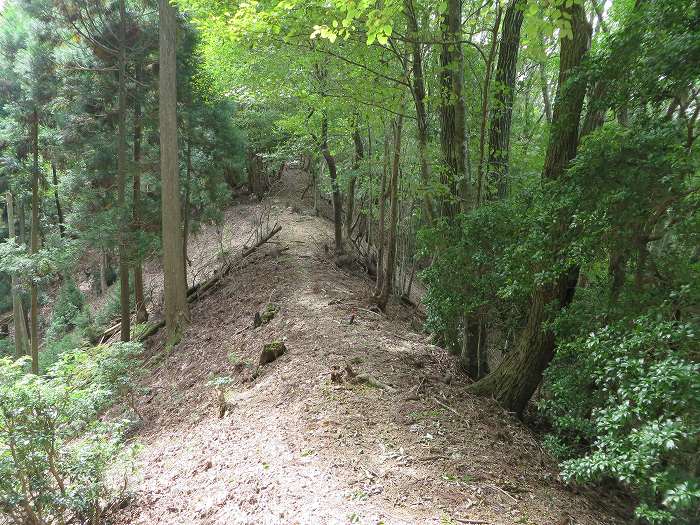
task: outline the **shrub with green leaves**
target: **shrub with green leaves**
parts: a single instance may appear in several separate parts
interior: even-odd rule
[[[47,335],[47,340],[55,340],[59,339],[74,329],[85,305],[85,300],[83,295],[72,278],[67,277],[61,287],[55,302],[51,321]]]
[[[549,446],[567,458],[561,466],[564,479],[585,482],[612,479],[631,488],[640,500],[636,512],[637,517],[651,523],[692,523],[699,519],[700,499],[700,365],[697,361],[697,327],[693,323],[663,320],[652,314],[632,319],[625,319],[563,344],[547,374],[547,397],[540,402],[540,407],[552,422],[555,434],[548,439]]]
[[[132,342],[64,352],[45,377],[27,373],[28,360],[0,359],[0,518],[15,524],[39,524],[81,522],[99,523],[105,507],[117,494],[106,481],[106,471],[124,451],[121,435],[125,422],[101,422],[96,419],[100,411],[133,388],[134,371],[133,360],[140,347]]]

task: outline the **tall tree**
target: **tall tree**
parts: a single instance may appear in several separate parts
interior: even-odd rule
[[[141,69],[141,63],[137,60],[135,67],[134,107],[133,128],[133,204],[133,226],[136,233],[142,229],[141,191],[141,164],[142,120],[142,105],[140,84],[142,80]],[[141,256],[138,252],[134,258],[133,268],[134,294],[136,312],[135,319],[136,323],[144,323],[148,318],[144,295],[144,286]]]
[[[418,17],[414,0],[404,0],[404,11],[406,18],[408,32],[407,36],[409,40],[411,51],[411,92],[413,97],[416,113],[416,130],[421,179],[423,194],[423,204],[427,221],[431,223],[435,215],[432,200],[427,190],[431,181],[430,165],[428,153],[428,139],[429,135],[428,124],[428,115],[425,102],[426,94],[423,61],[423,52],[419,34]]]
[[[476,383],[471,389],[476,394],[493,396],[507,409],[521,414],[541,380],[542,374],[554,356],[555,335],[550,323],[557,310],[565,307],[572,301],[578,274],[578,268],[570,268],[553,281],[536,287],[531,297],[526,325],[514,350],[510,352],[490,375]],[[586,19],[582,5],[573,2],[562,10],[563,19],[570,20],[571,36],[562,36],[558,90],[553,110],[552,130],[547,149],[542,177],[545,181],[559,179],[576,154],[579,141],[579,125],[586,88],[586,80],[575,76],[576,69],[580,66],[589,46],[591,29]],[[567,228],[569,218],[562,217],[555,220],[555,229],[560,233]]]
[[[440,55],[440,138],[444,167],[443,182],[451,195],[443,200],[442,215],[451,216],[458,212],[460,207],[457,203],[460,198],[466,200],[466,178],[465,106],[463,92],[462,16],[462,0],[447,0],[445,12],[441,16],[442,41]]]
[[[177,17],[176,8],[167,0],[159,0],[159,17],[160,21],[159,36],[159,115],[162,210],[162,231],[165,315],[166,328],[171,342],[177,339],[185,323],[190,319],[186,297],[186,285],[184,277],[183,241],[179,179],[177,131],[177,94],[176,79]]]
[[[321,126],[321,139],[320,148],[327,165],[331,182],[331,188],[333,205],[334,223],[334,241],[336,254],[341,254],[344,250],[343,245],[342,222],[342,200],[337,175],[337,166],[335,157],[330,151],[328,135],[328,114],[324,108],[322,115]]]
[[[393,154],[393,161],[390,181],[388,190],[390,199],[390,216],[389,227],[386,251],[386,260],[384,264],[384,275],[382,279],[382,285],[381,292],[377,301],[379,307],[383,310],[386,308],[390,294],[394,285],[394,277],[396,253],[397,249],[398,203],[399,198],[398,191],[400,171],[403,119],[404,107],[402,103],[400,114],[394,119],[393,128],[394,149]]]
[[[125,342],[130,341],[130,308],[129,271],[127,243],[128,222],[125,206],[127,159],[126,121],[127,103],[126,69],[127,55],[126,24],[126,13],[125,0],[119,0],[118,59],[118,133],[117,156],[117,202],[119,217],[118,247],[119,255],[121,328],[121,340]]]
[[[483,199],[484,173],[485,152],[487,136],[487,124],[489,119],[489,115],[492,84],[491,79],[493,72],[494,62],[498,46],[498,36],[501,24],[502,12],[500,0],[497,0],[495,7],[495,17],[491,32],[491,40],[489,52],[485,61],[485,72],[482,91],[482,100],[479,141],[479,149],[476,199],[475,205],[479,205]]]
[[[520,32],[524,16],[523,12],[528,0],[509,0],[504,16],[501,40],[495,78],[496,86],[489,135],[489,149],[487,173],[487,193],[488,197],[498,196],[502,198],[506,195],[508,184],[508,165],[510,150],[510,137],[515,87],[516,69],[520,44]]]
[[[57,213],[59,232],[60,236],[63,237],[65,236],[65,221],[63,212],[59,196],[58,185],[58,178],[56,164],[53,160],[51,163],[52,177],[53,189],[54,197]]]
[[[354,152],[352,168],[352,172],[348,179],[348,184],[346,200],[346,216],[345,220],[346,240],[350,244],[351,238],[355,200],[355,191],[357,179],[357,173],[360,168],[364,155],[364,148],[362,138],[359,129],[359,116],[356,114],[353,120],[353,130],[352,135],[354,147]]]
[[[31,239],[30,250],[32,255],[38,254],[39,248],[39,230],[40,226],[39,221],[40,202],[39,189],[39,116],[38,109],[35,107],[32,113],[31,120],[32,168],[32,210]],[[32,279],[30,290],[31,309],[30,312],[30,328],[32,372],[37,375],[39,371],[39,328],[38,324],[39,316],[38,286],[36,280]]]

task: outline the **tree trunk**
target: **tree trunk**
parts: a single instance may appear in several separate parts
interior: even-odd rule
[[[447,0],[447,8],[441,19],[442,37],[443,41],[440,54],[440,118],[441,126],[440,133],[441,147],[445,170],[442,179],[444,185],[449,189],[450,197],[444,199],[442,205],[442,214],[449,217],[456,215],[460,207],[455,201],[460,197],[459,185],[468,183],[465,179],[465,107],[463,95],[463,66],[461,21],[461,0]]]
[[[483,198],[484,172],[485,147],[486,139],[486,130],[489,112],[489,103],[493,65],[498,44],[498,35],[502,13],[499,0],[496,4],[496,14],[494,24],[491,33],[491,45],[485,65],[485,77],[482,92],[482,105],[480,126],[479,155],[477,188],[477,192],[475,205],[479,207]]]
[[[343,254],[342,218],[342,201],[339,187],[337,179],[337,169],[335,157],[330,152],[328,141],[328,118],[324,110],[321,125],[321,151],[329,170],[329,175],[331,183],[334,216],[335,254]]]
[[[19,237],[18,235],[20,245],[27,245],[26,230],[26,218],[24,198],[20,198],[18,207],[19,215],[18,221],[19,223]]]
[[[105,249],[103,248],[101,253],[100,264],[100,294],[106,293],[108,287],[107,278],[107,272],[109,267],[107,254]]]
[[[38,159],[39,151],[38,141],[39,123],[38,110],[34,109],[32,120],[32,138],[33,158],[32,181],[32,212],[31,235],[31,254],[34,255],[38,253],[39,249],[39,209],[40,204],[39,195],[39,163]],[[31,350],[32,366],[32,373],[39,374],[39,339],[38,318],[39,314],[38,293],[38,288],[34,279],[32,279],[30,292],[31,298],[30,327]]]
[[[532,294],[526,327],[521,336],[516,347],[491,374],[471,387],[473,393],[495,397],[505,409],[521,414],[540,382],[544,371],[554,355],[555,336],[549,325],[560,309],[566,307],[573,299],[579,268],[573,267],[560,276],[556,282],[538,286]],[[562,40],[561,47],[558,91],[554,107],[552,128],[543,171],[543,179],[552,180],[560,178],[577,152],[580,118],[586,87],[585,81],[571,78],[575,70],[580,64],[588,48],[590,28],[581,5],[573,4],[562,11],[570,16],[573,38]],[[558,232],[563,232],[568,226],[568,217],[560,217],[555,226]]]
[[[187,248],[189,233],[190,211],[190,202],[191,180],[192,167],[191,156],[191,140],[188,136],[186,150],[186,169],[185,192],[184,208],[183,213],[184,217],[183,234],[183,271],[185,283],[187,286],[187,273],[188,253]]]
[[[58,188],[58,180],[56,166],[54,162],[51,163],[52,174],[52,178],[54,194],[55,203],[57,210],[58,220],[59,234],[62,239],[65,235],[65,226],[63,213],[62,208],[60,202]]]
[[[346,230],[346,238],[349,243],[351,237],[354,211],[355,191],[357,172],[360,168],[361,162],[364,156],[364,151],[362,139],[359,130],[356,116],[353,132],[353,139],[355,151],[354,155],[352,168],[353,172],[350,176],[348,182],[346,212],[345,226]]]
[[[141,220],[141,168],[142,112],[139,85],[141,78],[141,65],[137,62],[135,66],[135,76],[136,84],[134,96],[134,118],[133,141],[133,224],[134,232],[140,232],[142,227]],[[139,324],[148,321],[148,315],[145,300],[142,265],[142,260],[138,246],[133,264],[133,278],[135,306],[135,322]]]
[[[129,274],[127,239],[128,226],[125,195],[126,191],[127,150],[126,129],[126,45],[126,23],[125,0],[119,0],[120,23],[119,28],[119,43],[118,114],[117,181],[117,204],[119,212],[119,234],[118,243],[120,283],[121,339],[124,343],[130,340],[130,307]]]
[[[18,294],[19,284],[17,276],[13,273],[11,276],[11,291],[13,310],[14,329],[15,353],[17,358],[28,354],[27,342],[28,342],[25,321],[24,310],[20,295]],[[13,197],[9,190],[6,194],[8,221],[8,228],[9,238],[16,242],[15,235],[15,222]]]
[[[322,163],[319,161],[318,163],[314,161],[312,156],[310,164],[310,169],[312,177],[313,195],[313,206],[314,214],[317,218],[320,214],[319,203],[319,187],[318,182],[319,182]]]
[[[520,32],[523,20],[523,11],[528,0],[510,0],[506,8],[504,17],[501,41],[495,78],[496,89],[489,133],[489,152],[487,174],[487,197],[491,199],[497,197],[502,198],[506,197],[508,186],[510,142],[510,136],[517,64],[520,41]]]
[[[543,62],[539,64],[540,79],[542,86],[542,92],[544,108],[544,114],[548,124],[551,124],[552,120],[552,111],[549,93],[549,87],[546,72],[545,63]]]
[[[159,80],[159,110],[161,182],[162,192],[162,222],[165,318],[168,336],[171,342],[175,342],[189,318],[188,305],[186,299],[186,285],[183,272],[183,244],[178,162],[177,127],[176,56],[176,32],[177,28],[176,9],[168,0],[159,0],[160,33],[159,40],[160,57]]]
[[[485,377],[488,373],[488,360],[486,340],[486,322],[483,314],[480,313],[475,315],[463,318],[462,337],[461,364],[466,374],[472,379],[477,380]]]
[[[378,242],[377,265],[377,272],[374,295],[377,299],[381,294],[383,288],[384,276],[384,269],[385,263],[384,259],[385,251],[385,228],[386,206],[386,197],[387,195],[386,182],[389,166],[389,142],[385,128],[384,145],[384,157],[383,168],[380,185],[380,192],[378,205],[379,209],[378,228]]]
[[[425,101],[426,95],[421,48],[417,18],[414,4],[412,0],[404,0],[404,9],[407,20],[408,34],[411,46],[412,66],[412,94],[416,111],[417,122],[416,127],[420,168],[420,175],[423,193],[423,206],[426,217],[428,223],[432,223],[435,215],[432,201],[428,192],[430,181],[430,167],[428,155],[428,122]]]
[[[398,117],[397,115],[394,125],[394,150],[392,170],[389,192],[390,192],[390,220],[388,236],[386,262],[384,266],[384,276],[380,295],[377,301],[379,307],[382,311],[386,308],[393,285],[397,238],[398,212],[398,189],[400,166],[402,130],[403,122],[403,107],[401,113]]]
[[[268,186],[267,182],[264,178],[264,172],[265,168],[263,164],[262,157],[252,149],[248,148],[246,156],[247,156],[247,161],[248,183],[250,192],[256,196],[258,200],[262,200],[266,191],[268,190]]]

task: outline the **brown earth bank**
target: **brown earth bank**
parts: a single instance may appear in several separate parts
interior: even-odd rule
[[[371,304],[372,281],[361,273],[338,268],[322,247],[333,242],[331,224],[313,215],[306,204],[294,201],[306,184],[302,174],[292,171],[284,174],[282,191],[267,204],[240,203],[227,212],[227,225],[237,225],[229,241],[245,243],[251,221],[266,206],[283,229],[270,242],[239,263],[227,278],[192,306],[191,323],[177,347],[167,350],[161,335],[151,339],[147,353],[151,356],[138,405],[144,419],[133,437],[141,446],[137,473],[128,481],[132,497],[112,519],[119,524],[529,524],[613,524],[626,522],[612,496],[569,488],[559,481],[555,462],[526,427],[489,401],[466,394],[466,378],[455,368],[453,359],[416,329],[415,310],[395,302],[386,315],[375,312]],[[286,352],[268,365],[258,366],[264,344],[283,342]],[[200,254],[207,253],[202,235],[191,240]],[[211,236],[209,260],[222,236],[202,233]],[[227,384],[218,390],[210,380],[224,377]],[[255,327],[255,312],[270,322]]]

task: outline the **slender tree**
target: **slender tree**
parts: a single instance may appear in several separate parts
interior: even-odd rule
[[[330,150],[328,138],[328,117],[325,109],[322,114],[321,127],[321,141],[320,148],[327,165],[331,182],[331,188],[333,204],[334,220],[334,234],[335,250],[336,254],[341,254],[344,250],[343,245],[342,222],[342,199],[337,178],[337,166],[335,157]]]
[[[389,183],[390,209],[390,219],[386,251],[386,260],[384,264],[384,273],[381,291],[377,301],[379,307],[383,310],[386,308],[391,291],[393,287],[396,253],[397,248],[398,204],[399,197],[398,192],[400,169],[403,120],[403,105],[399,114],[394,120],[393,129],[394,146],[391,178]]]
[[[385,244],[386,230],[385,226],[386,214],[387,183],[387,179],[389,168],[389,155],[390,157],[388,134],[385,123],[384,137],[383,160],[383,165],[380,186],[380,192],[378,200],[378,207],[377,246],[377,273],[375,287],[373,297],[379,298],[383,289],[385,261]]]
[[[485,71],[482,92],[479,145],[479,153],[477,189],[475,206],[478,206],[482,202],[483,196],[485,151],[487,135],[487,125],[489,118],[490,103],[492,86],[491,79],[493,72],[494,62],[498,46],[498,36],[500,28],[502,15],[501,2],[497,0],[495,8],[495,18],[491,32],[491,42],[489,51],[485,63]]]
[[[407,23],[408,35],[411,51],[411,92],[413,97],[416,113],[416,130],[420,168],[421,181],[423,193],[423,204],[427,221],[431,223],[435,215],[433,204],[428,191],[431,176],[428,152],[428,118],[425,100],[426,96],[425,82],[423,69],[423,51],[419,36],[418,18],[413,0],[404,0],[404,11]]]
[[[62,208],[59,196],[58,185],[58,179],[56,166],[56,162],[51,162],[52,176],[53,189],[54,199],[57,211],[59,232],[60,236],[63,237],[65,236],[65,222]]]
[[[130,304],[128,252],[127,247],[127,238],[128,224],[125,206],[127,159],[126,121],[127,104],[126,73],[127,52],[126,29],[126,15],[125,0],[119,0],[119,21],[118,78],[118,133],[117,156],[117,203],[119,215],[119,230],[118,239],[120,290],[121,330],[121,341],[130,341]]]
[[[354,152],[352,168],[352,172],[349,176],[348,181],[345,227],[346,231],[345,235],[348,243],[350,242],[352,230],[355,199],[355,190],[357,178],[357,172],[360,168],[361,163],[364,157],[364,148],[362,138],[359,129],[359,118],[356,114],[353,123],[353,131],[352,135],[354,147]]]
[[[133,215],[133,227],[136,233],[142,229],[141,190],[141,153],[142,131],[142,110],[141,91],[139,85],[142,80],[141,65],[137,60],[135,68],[134,108],[133,131]],[[133,273],[134,295],[136,312],[135,319],[136,323],[142,323],[148,320],[148,315],[145,302],[141,255],[137,252],[133,265]]]
[[[39,115],[36,106],[32,113],[31,122],[32,166],[32,208],[31,241],[30,250],[32,255],[36,255],[39,250],[39,230],[40,226],[39,221],[40,202],[39,191]],[[37,375],[39,371],[39,312],[38,289],[36,281],[32,279],[30,290],[31,301],[30,322],[31,355],[32,361],[32,372]]]

